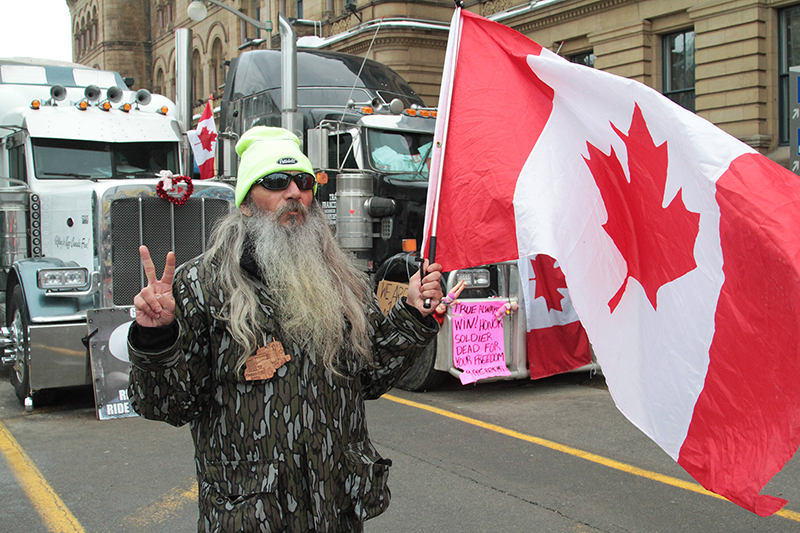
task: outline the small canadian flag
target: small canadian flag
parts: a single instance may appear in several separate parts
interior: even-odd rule
[[[199,170],[201,180],[211,178],[215,175],[214,163],[217,140],[217,129],[213,117],[212,104],[213,98],[210,96],[208,101],[195,130],[187,131],[187,135],[192,148],[193,154]]]

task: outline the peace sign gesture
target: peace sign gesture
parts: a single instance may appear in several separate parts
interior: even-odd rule
[[[136,320],[139,325],[146,327],[157,327],[169,325],[175,320],[175,303],[172,291],[172,285],[175,269],[175,256],[172,251],[167,254],[165,269],[160,280],[156,278],[155,268],[147,246],[140,246],[139,250],[148,283],[134,298],[134,304],[136,311]]]

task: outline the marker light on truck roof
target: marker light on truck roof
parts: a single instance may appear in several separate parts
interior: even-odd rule
[[[374,111],[372,107],[362,107],[361,110],[363,113],[368,114],[373,114]]]
[[[169,110],[167,106],[162,106],[157,112],[163,115],[167,115],[167,114]]]
[[[100,106],[102,110],[106,111],[110,111],[112,106],[110,101],[104,101]]]
[[[129,112],[131,108],[131,104],[126,102],[127,103],[125,103],[119,107],[120,110],[127,113],[128,112]]]
[[[418,116],[426,118],[433,117],[434,119],[437,115],[437,111],[430,110],[424,109],[406,108],[405,111],[409,116]]]
[[[89,105],[88,101],[84,99],[84,100],[79,101],[76,107],[81,110],[84,111],[88,109]]]
[[[33,99],[30,105],[31,109],[37,110],[40,108],[41,104],[40,100],[36,99]]]

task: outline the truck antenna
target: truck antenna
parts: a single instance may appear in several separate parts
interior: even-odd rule
[[[355,88],[367,59],[379,30],[380,30],[383,19],[382,17],[378,23],[377,27],[361,65],[356,77],[352,88],[349,96],[347,102],[351,101]],[[344,120],[344,119],[348,105],[346,103],[340,122]]]

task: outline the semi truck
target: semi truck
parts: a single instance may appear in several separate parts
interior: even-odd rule
[[[294,131],[303,141],[305,150],[318,173],[317,198],[341,246],[351,253],[362,269],[371,276],[376,292],[382,282],[406,283],[419,266],[417,244],[422,242],[430,158],[437,110],[428,107],[405,80],[389,67],[374,61],[347,54],[302,48],[287,54],[285,49],[294,39],[282,39],[282,50],[257,50],[244,52],[231,61],[220,109],[220,138],[230,140],[219,153],[218,167],[235,176],[235,154],[232,149],[236,138],[249,128],[257,125],[286,127],[285,113],[297,114]],[[446,295],[461,279],[467,282],[459,301],[470,304],[503,301],[518,303],[520,310],[502,317],[506,367],[510,372],[504,379],[528,378],[525,318],[516,262],[509,262],[447,273],[444,291]],[[409,390],[424,390],[437,386],[447,373],[457,377],[462,371],[453,364],[452,316],[449,310],[439,335],[398,385]],[[296,87],[286,88],[286,71],[296,70]],[[287,107],[289,98],[296,99]]]
[[[220,181],[193,182],[193,192],[185,180],[169,191],[157,177],[163,170],[180,175],[180,147],[183,129],[176,118],[176,105],[164,96],[131,90],[120,74],[66,62],[13,58],[0,60],[0,278],[0,304],[5,326],[0,333],[3,364],[7,366],[17,398],[30,410],[37,403],[44,403],[54,389],[92,384],[89,345],[93,332],[86,320],[88,310],[132,306],[133,298],[145,282],[137,247],[147,244],[159,269],[163,269],[167,251],[174,250],[179,264],[202,253],[215,221],[229,212],[233,201],[233,187]]]

